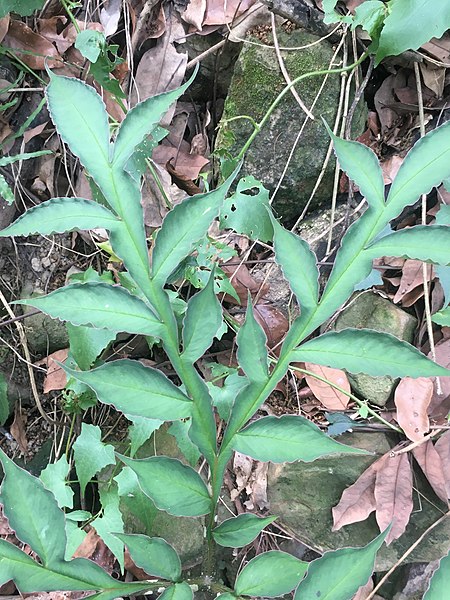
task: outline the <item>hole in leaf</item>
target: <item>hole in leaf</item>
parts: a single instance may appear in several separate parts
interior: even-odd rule
[[[252,196],[256,196],[258,195],[260,191],[259,188],[255,187],[253,187],[242,191],[242,194]]]

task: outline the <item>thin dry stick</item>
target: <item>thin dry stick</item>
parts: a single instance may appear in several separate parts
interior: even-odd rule
[[[27,341],[23,326],[19,321],[15,321],[14,323],[18,331],[20,341],[26,360],[27,368],[31,387],[34,399],[39,412],[43,419],[48,423],[52,425],[64,425],[64,423],[50,419],[44,410],[40,401],[33,370],[31,356],[28,348]],[[0,300],[11,318],[16,318],[1,290],[0,291]]]
[[[376,593],[387,580],[396,569],[414,550],[429,533],[449,516],[450,516],[450,511],[448,511],[427,529],[408,549],[382,578],[365,600],[370,600],[374,597]]]
[[[424,296],[424,302],[426,321],[427,331],[429,340],[431,357],[434,362],[436,362],[436,357],[432,323],[428,280],[427,265],[424,261],[422,264]],[[425,137],[425,126],[423,100],[419,66],[417,62],[414,62],[414,70],[418,97],[418,101],[420,125],[420,131],[421,137]],[[422,194],[422,213],[421,215],[422,225],[426,225],[427,209],[427,198],[426,194]],[[439,378],[436,378],[436,383],[437,393],[441,396],[442,390]]]
[[[271,24],[275,50],[280,69],[286,82],[288,85],[292,83],[292,80],[287,70],[282,56],[281,55],[280,49],[276,32],[276,25],[274,13],[271,13]],[[294,87],[292,87],[290,91],[301,108],[311,120],[315,120],[315,118],[311,111],[307,108]]]
[[[438,429],[434,429],[431,433],[425,436],[420,440],[413,443],[402,449],[397,451],[393,451],[390,453],[392,457],[406,453],[410,452],[427,441],[439,434],[443,429],[439,427]]]

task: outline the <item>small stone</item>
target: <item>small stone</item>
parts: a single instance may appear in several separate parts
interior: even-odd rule
[[[34,272],[39,273],[43,271],[43,267],[40,259],[36,257],[35,257],[31,259],[31,268],[32,268]]]

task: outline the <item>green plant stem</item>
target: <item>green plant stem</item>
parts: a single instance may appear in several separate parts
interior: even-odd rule
[[[337,390],[345,395],[356,403],[357,403],[360,408],[364,408],[367,412],[381,423],[393,430],[399,433],[404,433],[401,429],[390,423],[382,417],[375,411],[368,406],[367,403],[359,399],[353,394],[345,390],[340,386],[329,380],[317,374],[306,369],[301,368],[297,367],[291,365],[291,369],[313,377]]]
[[[61,3],[69,18],[74,26],[77,33],[80,33],[80,28],[72,12],[71,8],[68,3],[67,0],[61,0]]]
[[[273,112],[287,93],[297,84],[304,79],[317,76],[332,74],[341,74],[354,68],[363,62],[370,54],[367,50],[357,61],[348,66],[337,69],[330,69],[314,71],[301,75],[293,80],[287,85],[284,88],[270,106],[264,116],[259,123],[254,123],[254,130],[251,134],[236,158],[242,159],[257,135],[267,122]],[[228,119],[229,121],[233,119]]]

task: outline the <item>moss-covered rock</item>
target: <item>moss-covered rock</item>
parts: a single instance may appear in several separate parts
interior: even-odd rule
[[[333,125],[338,108],[340,92],[340,77],[334,74],[329,75],[318,101],[313,109],[316,120],[307,122],[291,159],[282,183],[277,193],[274,206],[286,222],[292,221],[300,214],[310,196],[322,168],[330,140],[321,118]],[[286,86],[274,48],[264,46],[257,40],[250,40],[259,44],[245,44],[238,60],[225,104],[222,124],[232,117],[247,115],[259,122],[276,97]],[[258,178],[273,193],[281,176],[299,132],[305,120],[305,114],[291,93],[287,93],[251,146],[245,159],[244,172]],[[301,75],[319,70],[328,69],[333,55],[333,49],[325,40],[303,49],[281,52],[287,70],[292,80]],[[223,128],[216,143],[216,149],[228,149],[235,155],[242,147],[253,130],[250,120],[240,119],[227,124],[234,137],[234,142]],[[318,37],[299,29],[291,33],[279,32],[279,46],[296,48],[317,42]],[[295,87],[306,106],[311,107],[324,79],[323,75],[304,79]],[[333,181],[334,163],[333,157],[315,196],[312,206],[317,206],[330,199]]]

